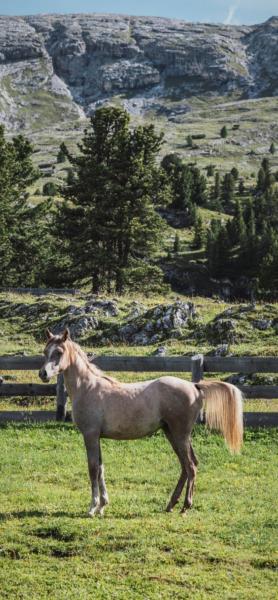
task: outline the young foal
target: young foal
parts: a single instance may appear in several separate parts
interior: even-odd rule
[[[100,438],[125,439],[134,439],[144,437],[162,428],[181,464],[181,474],[167,507],[167,511],[171,511],[178,501],[187,481],[186,492],[182,513],[192,506],[194,482],[198,463],[191,445],[191,433],[193,426],[202,407],[206,409],[206,420],[209,426],[217,428],[222,432],[231,451],[240,451],[243,429],[241,392],[233,385],[221,382],[203,382],[196,384],[171,376],[165,376],[158,379],[139,383],[125,384],[107,376],[88,360],[86,355],[77,344],[71,341],[67,328],[61,336],[55,336],[47,331],[48,340],[44,352],[45,362],[39,373],[42,381],[47,382],[51,377],[63,372],[67,390],[72,402],[73,419],[83,435],[87,452],[89,472],[92,486],[92,500],[89,512],[90,516],[103,512],[108,500],[100,449]]]

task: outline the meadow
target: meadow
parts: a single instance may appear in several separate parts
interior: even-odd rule
[[[164,513],[167,499],[176,481],[179,468],[175,457],[163,435],[159,434],[139,441],[119,442],[104,440],[102,444],[110,504],[104,517],[88,518],[86,514],[90,494],[83,440],[72,424],[27,424],[2,426],[0,433],[1,456],[0,473],[1,522],[0,535],[0,597],[18,600],[56,600],[90,599],[103,600],[107,598],[165,600],[172,597],[180,599],[213,599],[268,600],[277,598],[277,561],[275,557],[277,542],[277,516],[275,510],[277,495],[277,440],[275,430],[246,431],[242,455],[231,456],[220,437],[198,427],[194,430],[193,445],[200,461],[193,507],[183,518],[177,510],[171,514]]]

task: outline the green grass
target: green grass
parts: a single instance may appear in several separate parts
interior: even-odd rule
[[[178,466],[175,456],[162,435],[131,442],[102,441],[110,503],[104,518],[90,519],[86,517],[89,500],[89,486],[83,440],[72,425],[36,425],[20,424],[1,428],[1,457],[0,498],[1,502],[0,555],[0,599],[26,600],[117,599],[213,599],[268,600],[276,598],[275,578],[277,566],[275,555],[277,521],[275,514],[277,495],[277,448],[274,430],[247,432],[242,454],[234,457],[229,454],[221,438],[196,428],[193,444],[200,460],[194,507],[184,519],[178,511],[171,514],[164,513],[165,504],[178,476]]]

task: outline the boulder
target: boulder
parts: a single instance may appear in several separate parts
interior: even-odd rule
[[[229,353],[229,344],[227,343],[225,343],[220,345],[213,351],[213,355],[215,356],[219,356],[219,357],[223,356],[227,356]]]
[[[86,304],[83,310],[86,314],[88,313],[92,313],[97,311],[101,311],[103,312],[105,316],[112,317],[118,316],[119,312],[117,304],[115,301],[101,300],[93,300]]]
[[[237,341],[236,322],[235,320],[219,318],[217,318],[206,326],[206,332],[209,340],[213,342],[213,343],[218,342],[222,344],[224,343],[226,344]]]
[[[72,339],[78,339],[82,337],[87,333],[95,330],[98,326],[98,321],[96,317],[82,315],[82,316],[75,318],[68,316],[57,322],[51,326],[51,331],[56,335],[61,334],[63,330],[67,327],[69,328]]]
[[[263,319],[257,319],[252,321],[252,323],[253,327],[262,331],[264,331],[268,329],[272,326],[273,322],[272,319],[267,319],[261,318]]]
[[[167,352],[167,347],[165,346],[159,346],[153,353],[154,356],[166,356]]]

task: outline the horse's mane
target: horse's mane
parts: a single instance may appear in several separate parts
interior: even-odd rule
[[[87,355],[76,342],[69,340],[71,344],[76,352],[82,359],[85,363],[87,367],[95,376],[103,378],[113,383],[117,382],[117,380],[107,375],[93,363],[91,362],[90,361]]]

